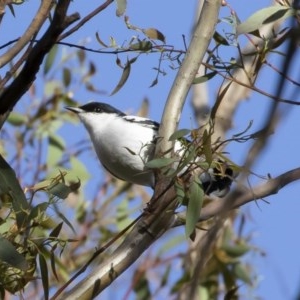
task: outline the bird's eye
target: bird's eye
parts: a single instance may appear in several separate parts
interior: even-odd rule
[[[96,112],[101,112],[101,108],[98,107],[93,110]]]

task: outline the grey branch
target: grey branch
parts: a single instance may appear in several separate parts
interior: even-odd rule
[[[287,185],[295,181],[300,179],[300,167],[286,172],[274,178],[269,179],[264,183],[251,189],[243,190],[239,188],[230,193],[225,199],[221,199],[213,201],[202,209],[199,221],[204,221],[216,216],[223,214],[233,209],[239,208],[241,206],[252,201],[255,201],[272,195],[278,193],[278,191]],[[184,224],[185,214],[180,212],[174,226],[180,226]]]

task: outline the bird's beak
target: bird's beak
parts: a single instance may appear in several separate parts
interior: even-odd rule
[[[64,108],[66,109],[73,112],[77,114],[83,112],[83,110],[82,109],[78,107],[73,107],[69,106]]]

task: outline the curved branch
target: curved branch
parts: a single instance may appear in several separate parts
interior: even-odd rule
[[[115,1],[113,0],[107,0],[107,1],[94,10],[82,19],[81,21],[68,31],[60,36],[59,35],[58,41],[60,41],[64,39],[76,31],[80,28],[87,22],[95,16],[102,11],[112,3]]]
[[[43,0],[45,1],[41,1],[41,4],[38,11],[29,26],[24,32],[24,33],[18,40],[14,46],[1,56],[0,57],[0,69],[4,66],[14,58],[24,47],[40,29],[47,18],[53,4],[53,0]]]
[[[300,180],[300,167],[286,172],[274,178],[270,179],[265,183],[246,191],[242,191],[241,189],[238,189],[229,194],[226,198],[214,201],[202,208],[200,217],[198,222],[204,221],[216,216],[237,208],[250,202],[276,194],[281,189],[287,185],[297,180]],[[177,216],[178,218],[173,226],[180,226],[184,224],[185,214],[180,212]]]
[[[172,143],[168,139],[175,131],[177,127],[185,100],[205,54],[214,32],[217,23],[220,5],[221,5],[221,1],[217,0],[209,0],[205,1],[188,50],[181,66],[170,91],[164,110],[159,131],[159,136],[164,137],[156,148],[156,154],[164,153],[172,147]]]

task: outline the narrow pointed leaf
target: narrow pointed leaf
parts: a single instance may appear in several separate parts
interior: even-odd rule
[[[135,61],[131,60],[128,60],[123,70],[122,76],[121,77],[117,85],[111,93],[110,96],[111,96],[118,92],[124,85],[129,77],[131,69],[131,64]]]
[[[24,193],[17,179],[14,171],[4,159],[0,154],[0,195],[7,195],[11,198],[12,204],[13,209],[16,215],[16,219],[18,228],[20,229],[26,224],[27,220],[27,212],[29,209],[29,205],[27,201]]]
[[[199,218],[203,202],[204,197],[204,193],[201,185],[195,177],[195,180],[191,182],[189,189],[189,197],[188,201],[186,218],[185,233],[187,238],[192,234],[195,229],[197,223]]]
[[[48,270],[47,263],[43,255],[41,254],[39,254],[39,263],[41,275],[43,287],[44,293],[44,299],[47,300],[49,299],[49,289]]]

